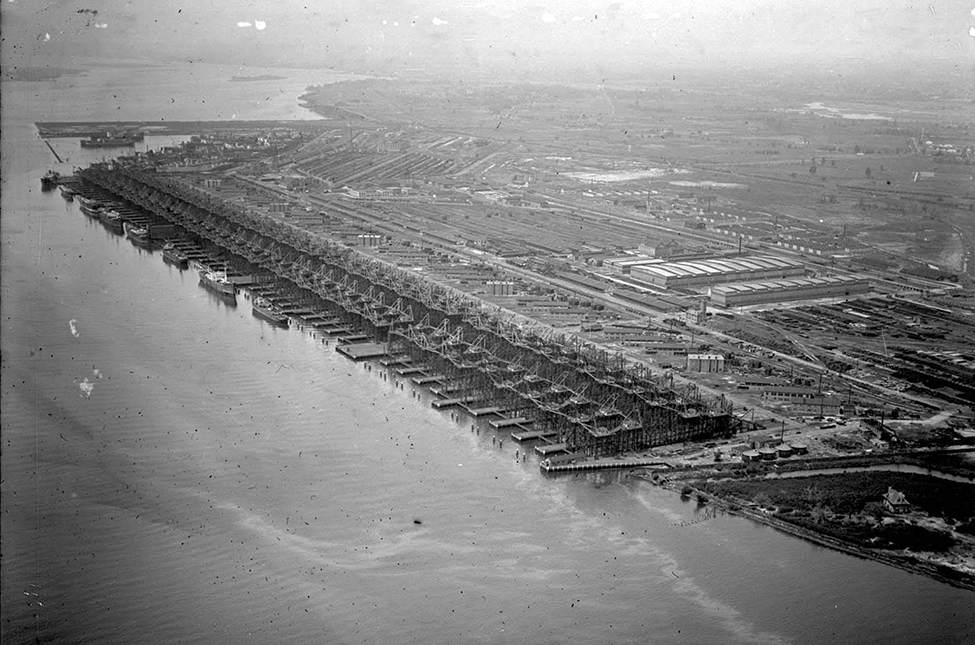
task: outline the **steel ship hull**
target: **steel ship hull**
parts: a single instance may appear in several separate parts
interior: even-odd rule
[[[200,283],[210,291],[230,300],[236,301],[236,288],[234,284],[228,281],[226,277],[222,275],[218,275],[208,271],[200,271]]]
[[[284,314],[274,310],[269,303],[260,299],[255,299],[252,303],[252,314],[257,317],[275,325],[285,327],[289,327],[288,317]]]

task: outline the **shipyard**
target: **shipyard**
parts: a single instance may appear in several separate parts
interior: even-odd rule
[[[644,469],[661,482],[760,469],[821,469],[823,459],[886,463],[964,453],[972,442],[975,357],[972,290],[966,261],[959,272],[932,269],[888,251],[885,259],[844,221],[837,229],[782,212],[760,211],[734,198],[737,190],[685,179],[690,175],[718,177],[695,166],[644,170],[618,161],[595,173],[596,160],[576,163],[549,143],[501,140],[480,133],[440,135],[433,126],[406,132],[391,124],[365,126],[327,105],[315,90],[304,98],[326,116],[319,121],[200,130],[179,146],[91,165],[59,183],[67,196],[112,202],[133,221],[124,228],[134,244],[164,246],[164,260],[200,271],[200,285],[231,304],[244,292],[256,318],[313,333],[352,361],[366,361],[433,393],[432,407],[518,445],[519,460],[533,454],[541,472],[553,475],[604,469]],[[142,130],[130,124],[43,124],[44,136],[102,131],[119,138]],[[188,124],[170,123],[173,132],[191,132]],[[709,186],[704,192],[688,192],[689,185]]]
[[[975,629],[975,220],[970,71],[954,59],[972,48],[968,15],[953,7],[887,7],[877,0],[822,7],[737,2],[428,3],[181,5],[165,0],[136,8],[115,1],[92,7],[6,3],[3,87],[3,495],[2,642],[127,642],[672,643],[969,642]]]

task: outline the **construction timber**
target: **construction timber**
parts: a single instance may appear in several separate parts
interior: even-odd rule
[[[79,172],[79,179],[146,209],[222,251],[253,274],[269,275],[279,287],[287,285],[289,301],[327,312],[353,331],[385,345],[388,354],[428,368],[452,394],[482,407],[496,407],[532,426],[533,430],[553,435],[568,451],[598,457],[690,440],[726,435],[732,432],[732,406],[724,397],[704,397],[694,385],[678,386],[668,374],[654,374],[644,365],[628,365],[622,356],[497,307],[461,291],[357,251],[308,228],[222,197],[219,190],[205,189],[200,179],[158,174],[150,168],[115,163],[96,164]]]

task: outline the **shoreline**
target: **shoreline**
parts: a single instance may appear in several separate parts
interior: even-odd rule
[[[944,566],[958,576],[943,573],[940,566],[906,556],[877,551],[806,528],[748,507],[749,501],[719,496],[689,485],[680,478],[654,480],[648,476],[639,478],[680,494],[683,487],[687,486],[698,499],[717,507],[730,514],[737,515],[815,544],[851,555],[901,569],[918,575],[922,575],[948,585],[975,592],[975,577]]]
[[[251,129],[265,130],[283,127],[300,130],[317,130],[330,121],[326,117],[316,119],[300,120],[289,119],[269,120],[229,120],[169,121],[109,121],[33,122],[41,139],[68,137],[88,137],[94,135],[104,135],[105,131],[120,130],[139,130],[148,136],[158,135],[165,136],[199,134],[203,131],[237,131]]]

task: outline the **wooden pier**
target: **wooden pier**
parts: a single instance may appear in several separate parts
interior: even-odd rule
[[[522,426],[526,427],[534,423],[523,417],[516,417],[512,418],[491,419],[488,423],[496,429],[501,429],[513,426]]]
[[[343,334],[349,334],[352,330],[352,328],[346,325],[325,324],[321,325],[316,325],[315,329],[330,336],[333,336]]]
[[[543,431],[539,430],[533,431],[526,428],[525,431],[519,432],[512,432],[510,436],[517,441],[521,442],[539,439],[547,439],[558,436],[558,432],[546,430]]]
[[[563,443],[556,444],[545,444],[536,446],[534,451],[544,457],[554,453],[563,452],[567,452],[567,445]]]
[[[567,463],[552,463],[547,459],[540,461],[540,469],[546,473],[561,472],[584,471],[627,468],[648,467],[657,468],[663,470],[671,467],[667,464],[651,458],[639,459],[609,458],[581,462]]]
[[[425,385],[425,384],[441,382],[444,377],[442,375],[433,375],[414,376],[411,380],[416,384],[419,385]]]
[[[409,365],[414,361],[409,355],[401,355],[399,356],[390,356],[380,360],[380,364],[385,367],[393,367],[401,365],[404,366]]]
[[[459,385],[453,384],[455,385],[447,385],[436,387],[432,387],[430,391],[434,394],[441,396],[446,396],[453,393],[461,391],[465,388]]]
[[[368,334],[360,333],[358,334],[350,334],[338,336],[337,341],[340,344],[356,344],[368,341],[373,337]]]
[[[371,359],[387,355],[388,349],[386,343],[361,342],[363,343],[348,343],[335,346],[337,351],[355,361]]]
[[[457,406],[462,406],[467,403],[471,403],[477,399],[473,396],[466,396],[468,397],[445,399],[439,399],[432,401],[431,405],[435,408],[440,409]]]
[[[486,415],[496,414],[500,413],[503,409],[496,406],[487,406],[489,407],[473,408],[467,408],[467,412],[475,417],[488,416]]]
[[[397,374],[401,376],[407,376],[415,374],[425,374],[428,368],[424,366],[408,366],[410,367],[396,368],[394,370]]]

